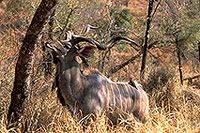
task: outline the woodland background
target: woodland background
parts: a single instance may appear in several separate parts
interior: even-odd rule
[[[146,124],[142,124],[136,120],[130,122],[122,120],[116,127],[109,125],[108,118],[104,115],[94,121],[91,119],[89,125],[85,127],[84,131],[99,132],[125,131],[148,132],[200,132],[200,126],[200,59],[199,55],[200,47],[200,0],[155,0],[154,2],[151,25],[148,43],[149,49],[145,69],[144,78],[141,82],[140,76],[142,57],[142,51],[144,47],[148,8],[149,0],[93,0],[84,0],[80,1],[76,0],[59,0],[53,15],[43,29],[39,40],[37,44],[37,49],[34,53],[35,57],[34,67],[31,85],[31,94],[28,107],[24,115],[27,123],[27,130],[30,132],[66,132],[83,131],[84,126],[62,106],[57,98],[56,91],[51,91],[53,81],[55,73],[55,67],[52,62],[52,58],[47,51],[43,48],[43,44],[51,38],[55,40],[61,39],[65,39],[65,32],[69,30],[78,35],[83,33],[88,24],[99,27],[99,29],[90,31],[86,36],[94,39],[103,44],[113,37],[119,35],[128,37],[137,42],[141,46],[136,48],[128,43],[122,41],[107,51],[100,51],[96,50],[93,56],[88,61],[89,67],[85,67],[82,63],[80,67],[84,74],[89,74],[91,69],[97,69],[106,76],[115,81],[119,81],[128,82],[131,78],[140,82],[143,86],[148,95],[150,102],[150,118]],[[8,108],[10,104],[11,94],[13,88],[15,73],[15,68],[19,53],[22,43],[35,12],[40,4],[41,0],[12,0],[4,1],[0,0],[0,101],[0,132],[14,131],[21,132],[22,123],[10,129],[6,129]],[[179,74],[182,73],[182,78]]]

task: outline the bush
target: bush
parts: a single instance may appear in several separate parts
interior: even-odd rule
[[[157,107],[165,107],[168,111],[169,107],[170,104],[170,108],[171,107],[173,99],[172,96],[172,92],[174,89],[174,82],[175,72],[171,71],[169,70],[171,69],[164,67],[162,67],[158,69],[155,69],[151,72],[150,73],[147,80],[143,83],[143,85],[146,89],[146,92],[151,96],[149,97],[154,99],[150,100],[151,101],[155,101]]]

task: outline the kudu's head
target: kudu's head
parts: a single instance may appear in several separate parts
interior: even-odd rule
[[[66,41],[64,42],[58,41],[51,43],[46,43],[46,47],[50,50],[52,54],[54,59],[54,63],[58,64],[57,63],[57,62],[62,61],[69,62],[73,60],[76,56],[79,56],[84,58],[89,56],[93,51],[95,47],[93,46],[86,46],[82,48],[80,48],[78,44],[76,45],[72,45],[70,42]]]
[[[110,47],[110,48],[114,46],[113,44],[118,41],[121,40],[125,40],[130,42],[137,46],[138,46],[137,43],[130,39],[125,37],[118,36],[113,38],[104,45],[99,44],[99,43],[92,39],[77,35],[72,35],[71,31],[70,33],[69,31],[68,34],[67,40],[58,41],[54,41],[50,43],[48,41],[45,45],[51,52],[53,55],[54,61],[57,65],[58,61],[69,61],[73,60],[76,56],[80,56],[83,61],[92,54],[94,50],[96,47],[100,50],[105,50]],[[80,47],[79,43],[81,43],[82,42],[87,42],[93,45],[94,46],[90,46]]]
[[[95,48],[97,47],[97,48],[101,50],[106,49],[105,46],[100,45],[99,43],[90,38],[87,38],[79,36],[71,36],[73,37],[69,40],[59,41],[54,41],[45,43],[45,46],[50,50],[52,54],[54,59],[54,63],[56,64],[60,61],[62,61],[69,62],[75,58],[77,57],[75,56],[80,56],[83,60],[88,57],[92,54]],[[96,45],[96,47],[95,46],[88,46],[80,47],[79,43],[81,42],[89,42],[91,44]]]

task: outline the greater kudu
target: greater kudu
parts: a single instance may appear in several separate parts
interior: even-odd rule
[[[126,40],[130,42],[135,43],[134,41],[125,37],[116,37],[112,39],[105,45],[101,45],[97,42],[92,39],[79,36],[73,36],[66,41],[55,41],[51,43],[46,43],[46,46],[51,52],[57,60],[57,86],[59,90],[58,94],[63,105],[68,105],[73,109],[75,108],[81,111],[84,116],[91,113],[101,113],[105,111],[107,115],[115,125],[120,115],[124,117],[124,118],[128,118],[128,114],[132,114],[140,120],[140,121],[145,122],[148,115],[148,108],[149,104],[147,95],[140,85],[135,81],[131,85],[127,83],[123,82],[114,82],[102,75],[97,73],[85,76],[81,74],[78,61],[77,60],[77,56],[86,57],[90,55],[93,51],[95,47],[93,46],[86,46],[81,48],[77,43],[84,42],[88,42],[92,44],[97,46],[97,48],[104,51],[107,47],[111,47],[111,44],[117,41],[122,40]]]

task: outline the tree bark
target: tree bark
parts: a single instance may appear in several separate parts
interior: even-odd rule
[[[140,79],[143,80],[144,79],[144,75],[146,62],[148,47],[148,45],[149,33],[151,21],[151,17],[153,8],[154,0],[149,0],[148,17],[147,15],[147,27],[145,37],[144,51],[143,52],[142,62],[140,75]]]
[[[22,46],[19,52],[19,57],[16,65],[15,72],[15,77],[14,86],[13,90],[11,94],[11,102],[7,116],[8,122],[8,124],[12,124],[11,123],[19,125],[18,123],[26,123],[25,116],[24,112],[25,113],[27,109],[27,106],[29,102],[31,90],[31,79],[33,72],[34,56],[34,52],[36,47],[37,41],[39,37],[45,23],[51,13],[57,2],[57,0],[42,0],[35,14],[24,38]],[[25,128],[27,127],[23,127],[21,128]]]
[[[198,46],[199,58],[199,64],[200,62],[200,43],[199,41]]]
[[[179,68],[180,80],[182,86],[183,84],[183,77],[182,68],[181,55],[181,51],[178,45],[177,47],[177,55]]]

